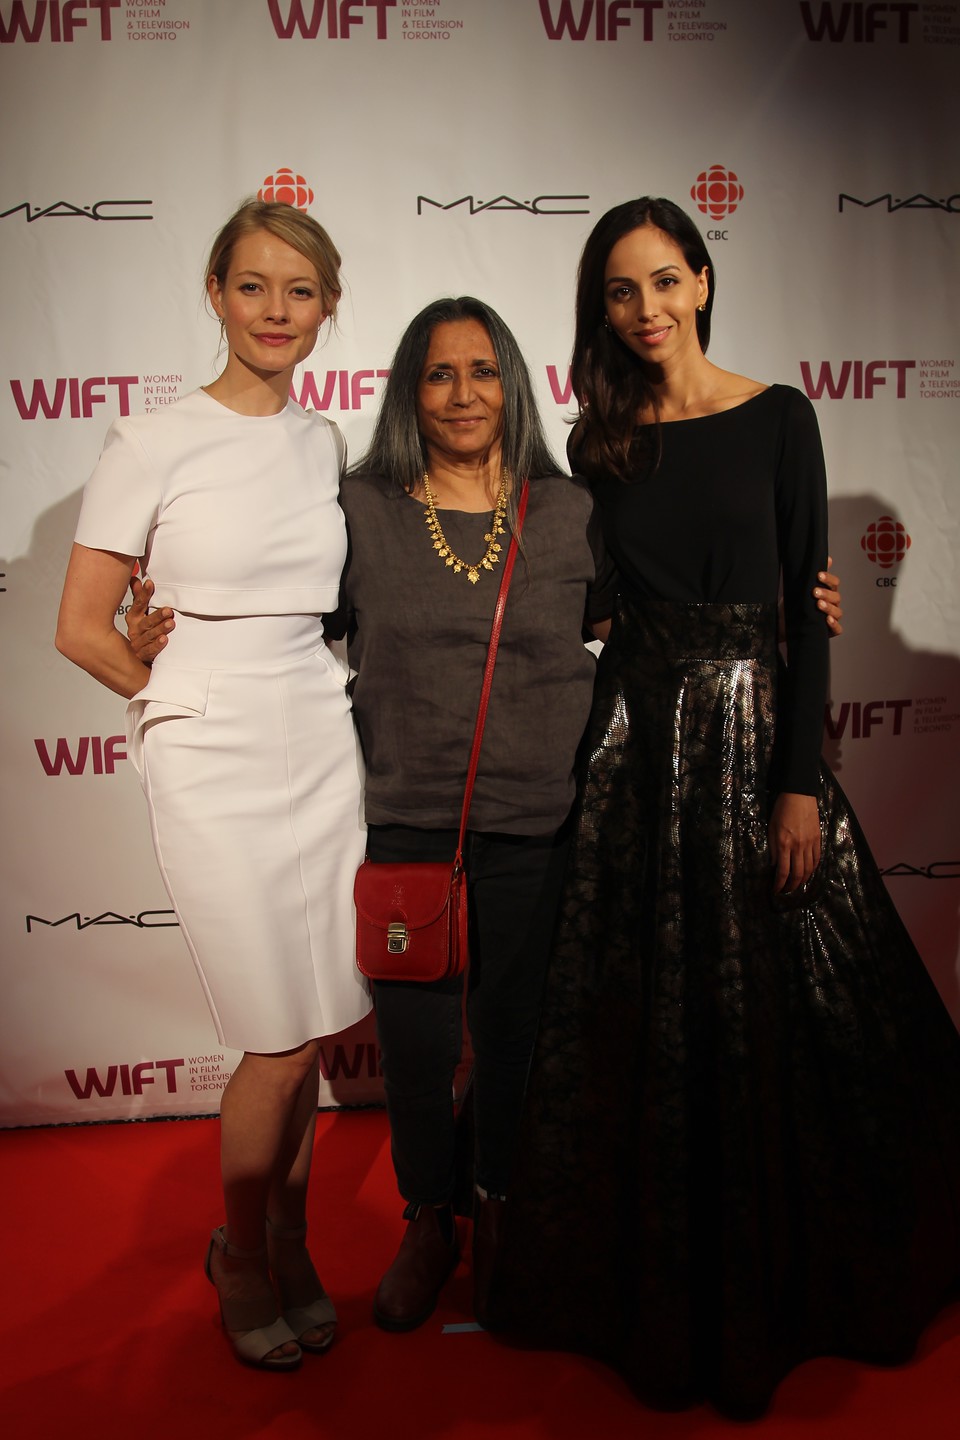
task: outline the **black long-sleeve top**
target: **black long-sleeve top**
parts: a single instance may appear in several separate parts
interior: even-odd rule
[[[816,415],[807,397],[790,387],[775,384],[739,406],[708,416],[660,425],[661,459],[653,473],[629,483],[609,476],[591,477],[607,548],[617,566],[625,593],[635,599],[653,598],[689,602],[755,603],[777,601],[782,571],[788,666],[779,686],[777,712],[777,789],[799,793],[816,793],[828,668],[828,632],[811,592],[827,559],[827,512],[825,467]],[[647,435],[653,452],[657,443],[651,427]]]

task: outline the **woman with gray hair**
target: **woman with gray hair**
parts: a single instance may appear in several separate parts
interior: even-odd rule
[[[354,715],[365,757],[368,854],[373,862],[453,860],[467,765],[500,568],[523,479],[531,482],[520,557],[507,605],[465,846],[471,937],[466,1012],[475,1055],[476,1184],[475,1285],[482,1287],[497,1221],[509,1183],[513,1148],[566,856],[566,820],[574,795],[573,762],[591,702],[595,664],[582,642],[582,625],[606,619],[612,603],[611,574],[593,531],[589,493],[562,473],[546,444],[527,368],[512,333],[490,307],[471,297],[433,302],[413,319],[399,343],[370,447],[340,488],[351,544],[342,586],[352,669]],[[376,1291],[374,1319],[388,1330],[409,1330],[426,1320],[459,1254],[452,1204],[455,1186],[454,1074],[460,1057],[463,977],[434,983],[374,982],[375,1002],[396,1173],[408,1223],[399,1252]]]

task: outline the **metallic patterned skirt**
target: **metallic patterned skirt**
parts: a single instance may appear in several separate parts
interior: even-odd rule
[[[960,1283],[960,1040],[892,904],[842,790],[824,767],[819,797],[823,858],[806,892],[791,903],[774,900],[767,838],[776,687],[775,612],[773,606],[622,602],[599,666],[595,704],[587,736],[578,825],[532,1071],[503,1249],[490,1300],[490,1327],[529,1343],[578,1350],[612,1362],[648,1403],[672,1408],[708,1400],[738,1416],[762,1412],[782,1374],[805,1358],[826,1353],[889,1362],[908,1356],[923,1325]]]

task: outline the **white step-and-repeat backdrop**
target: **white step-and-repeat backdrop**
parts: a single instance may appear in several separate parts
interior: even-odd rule
[[[866,3],[844,0],[225,0],[0,0],[2,351],[3,492],[0,615],[4,645],[2,966],[0,1125],[213,1112],[236,1056],[220,1049],[152,858],[143,803],[122,739],[122,703],[55,654],[52,639],[60,587],[83,486],[113,416],[153,410],[212,377],[219,333],[200,303],[203,258],[213,232],[240,199],[255,192],[310,208],[343,250],[346,290],[338,329],[295,379],[296,398],[337,418],[354,456],[364,447],[396,337],[416,309],[441,294],[472,292],[491,302],[514,328],[532,367],[552,441],[562,450],[568,414],[573,277],[582,240],[603,210],[638,193],[666,194],[694,213],[708,237],[719,279],[712,357],[733,370],[802,387],[818,407],[832,482],[832,547],[847,599],[846,636],[835,644],[824,744],[854,800],[893,894],[947,1003],[959,1018],[958,964],[960,661],[958,430],[960,418],[960,180],[956,152],[960,3]],[[379,1096],[378,1053],[369,1022],[324,1044],[325,1103],[359,1103]]]

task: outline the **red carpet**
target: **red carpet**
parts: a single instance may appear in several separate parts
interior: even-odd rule
[[[390,1168],[385,1117],[380,1111],[321,1115],[311,1207],[313,1253],[340,1310],[341,1329],[333,1350],[289,1376],[261,1374],[238,1365],[219,1332],[215,1296],[200,1270],[207,1233],[219,1220],[216,1121],[188,1121],[7,1132],[0,1137],[0,1184],[5,1215],[0,1347],[0,1422],[9,1440],[172,1440],[243,1440],[409,1440],[584,1440],[588,1437],[699,1440],[748,1434],[764,1440],[955,1440],[960,1433],[960,1305],[945,1312],[926,1334],[914,1362],[891,1371],[832,1361],[811,1362],[789,1376],[767,1417],[749,1426],[725,1422],[708,1409],[663,1416],[640,1407],[612,1371],[576,1357],[512,1351],[482,1332],[444,1329],[471,1322],[469,1266],[461,1265],[431,1323],[408,1335],[389,1336],[375,1329],[368,1314],[377,1278],[394,1253],[402,1226]]]

